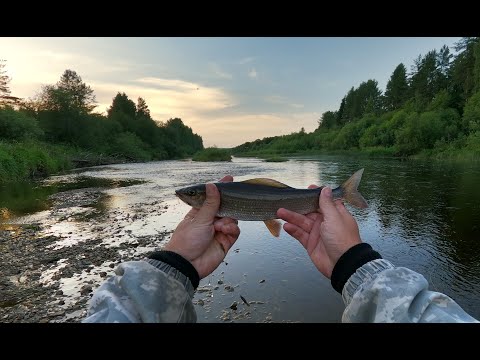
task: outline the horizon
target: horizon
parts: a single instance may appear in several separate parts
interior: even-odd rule
[[[446,44],[454,54],[453,46],[461,37],[431,38],[299,38],[0,38],[1,58],[6,60],[6,71],[11,80],[9,84],[12,95],[27,99],[38,93],[43,85],[55,84],[66,69],[75,70],[94,91],[97,102],[96,112],[105,114],[117,92],[126,93],[134,102],[139,96],[145,99],[154,120],[164,122],[171,118],[179,118],[196,133],[202,137],[205,147],[231,148],[247,142],[267,137],[284,135],[299,131],[303,127],[307,133],[314,131],[323,112],[338,110],[341,100],[353,86],[357,88],[361,82],[371,79],[377,80],[379,89],[383,91],[397,64],[403,63],[409,72],[415,58]]]

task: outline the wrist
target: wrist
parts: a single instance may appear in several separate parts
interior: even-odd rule
[[[175,268],[187,277],[190,281],[194,289],[198,287],[200,279],[198,272],[191,262],[183,256],[177,252],[166,249],[152,253],[147,258],[157,260],[167,264]]]
[[[342,293],[343,287],[350,277],[352,275],[356,272],[356,270],[368,262],[373,260],[382,258],[380,254],[372,249],[370,245],[366,243],[359,243],[351,247],[343,253],[335,264],[331,274],[331,282],[332,286],[337,292]]]

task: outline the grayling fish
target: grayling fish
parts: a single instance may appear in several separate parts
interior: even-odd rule
[[[285,208],[301,214],[306,214],[319,210],[319,195],[324,186],[313,189],[296,189],[275,180],[264,178],[256,178],[238,182],[221,182],[215,183],[221,195],[221,204],[217,216],[222,217],[228,217],[239,220],[250,221],[263,221],[274,236],[279,236],[281,225],[276,219],[276,213],[279,208]],[[332,190],[333,199],[342,199],[359,208],[364,208],[368,206],[361,194],[357,191],[364,169],[360,169],[340,186]],[[204,202],[206,197],[205,183],[176,190],[176,194],[182,201],[195,208],[200,208]]]

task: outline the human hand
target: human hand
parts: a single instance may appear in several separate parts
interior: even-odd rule
[[[319,211],[304,215],[282,208],[277,211],[278,217],[286,221],[283,227],[285,231],[298,240],[306,249],[313,263],[321,273],[330,279],[334,267],[340,257],[349,249],[355,245],[362,242],[360,238],[358,226],[357,222],[345,207],[341,200],[337,200],[333,201],[330,188],[326,187],[322,189],[319,199]],[[309,188],[317,188],[318,186],[310,184]]]
[[[225,217],[223,218],[215,217],[220,205],[220,194],[217,188],[214,184],[206,184],[206,199],[202,207],[199,209],[192,208],[185,217],[179,224],[173,234],[170,241],[165,245],[164,250],[176,252],[190,262],[198,272],[200,279],[204,278],[216,269],[224,259],[227,253],[238,238],[240,233],[237,220]],[[226,176],[219,181],[224,182],[233,182],[233,176]]]

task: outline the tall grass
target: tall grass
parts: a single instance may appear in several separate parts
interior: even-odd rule
[[[61,146],[55,146],[33,141],[17,143],[0,142],[0,182],[5,182],[23,180],[46,176],[66,170],[72,167],[71,158],[71,149]]]

